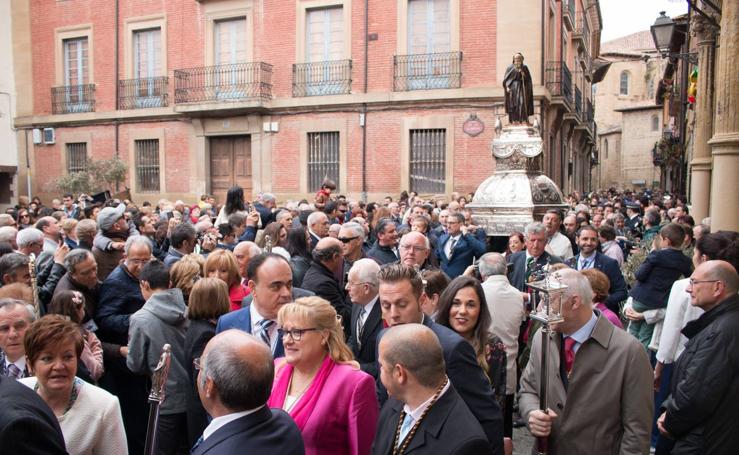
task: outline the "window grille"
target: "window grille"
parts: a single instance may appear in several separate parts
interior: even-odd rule
[[[339,181],[339,162],[340,140],[339,132],[319,132],[317,133],[308,133],[308,173],[309,191],[318,191],[324,179],[328,178],[332,180],[338,185]]]
[[[137,191],[139,192],[160,192],[160,173],[159,150],[159,143],[158,139],[148,139],[144,140],[135,140],[135,158]]]
[[[445,177],[446,173],[446,129],[419,129],[410,131],[410,158],[409,162],[410,178],[410,190],[419,193],[445,193],[446,189]]]
[[[87,143],[66,143],[67,155],[67,171],[69,174],[86,170],[87,152]]]

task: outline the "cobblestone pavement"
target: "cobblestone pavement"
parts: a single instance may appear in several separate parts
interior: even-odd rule
[[[535,442],[535,438],[530,434],[527,428],[524,427],[520,428],[513,428],[513,442],[514,446],[513,455],[530,455],[533,446]]]

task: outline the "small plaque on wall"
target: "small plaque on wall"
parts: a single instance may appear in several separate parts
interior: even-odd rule
[[[480,134],[484,131],[484,123],[474,114],[470,114],[469,118],[464,122],[463,127],[463,131],[468,135],[474,137]]]

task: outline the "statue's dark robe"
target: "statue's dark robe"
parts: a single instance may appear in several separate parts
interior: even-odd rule
[[[534,110],[532,80],[528,69],[526,65],[522,65],[519,71],[512,63],[506,70],[503,81],[503,85],[505,89],[505,107],[511,123],[527,122],[529,116],[533,115]]]

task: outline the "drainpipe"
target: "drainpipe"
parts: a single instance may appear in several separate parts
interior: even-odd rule
[[[115,110],[119,110],[119,0],[115,0],[115,12],[114,16],[115,24],[115,78],[114,82],[115,86]],[[115,136],[115,157],[119,157],[119,122],[117,118],[114,122]],[[119,183],[116,179],[115,186],[116,193],[119,191]]]
[[[366,170],[367,144],[367,104],[366,102],[362,104],[361,122],[362,132],[362,178],[361,199],[363,202],[367,202],[367,174]],[[367,95],[368,87],[368,11],[369,9],[368,4],[369,0],[365,0],[364,5],[364,50],[363,93]]]

